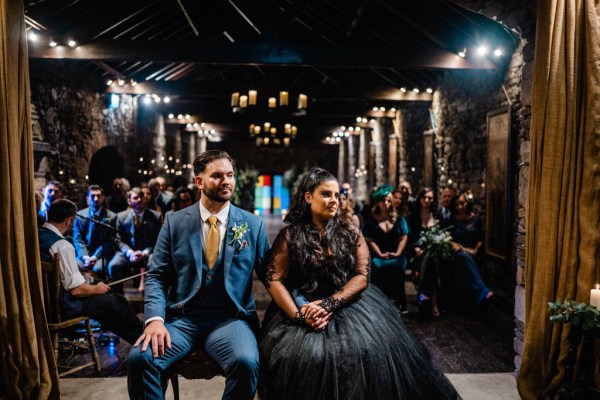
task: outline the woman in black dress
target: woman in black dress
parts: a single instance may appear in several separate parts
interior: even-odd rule
[[[312,168],[304,177],[286,218],[289,224],[279,234],[273,246],[266,275],[266,285],[278,308],[268,312],[264,321],[260,346],[261,370],[259,393],[262,399],[310,400],[361,399],[454,399],[458,396],[450,383],[430,365],[425,356],[404,325],[390,301],[375,286],[367,286],[370,264],[367,244],[358,230],[338,217],[339,186],[335,177],[324,169]]]

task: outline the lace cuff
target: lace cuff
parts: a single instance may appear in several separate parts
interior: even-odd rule
[[[306,320],[305,314],[298,310],[292,320],[295,324],[302,325],[306,324],[305,323],[305,318]]]
[[[341,308],[344,304],[344,299],[340,298],[328,297],[320,302],[318,305],[329,313],[334,312]]]

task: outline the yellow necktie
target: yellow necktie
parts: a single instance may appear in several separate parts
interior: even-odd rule
[[[206,244],[205,255],[208,267],[212,269],[216,262],[219,254],[220,241],[219,232],[217,225],[217,218],[214,216],[210,216],[207,220],[210,226],[208,232],[206,240]]]
[[[134,218],[134,226],[135,230],[139,229],[140,225],[140,217],[137,215],[135,215]]]

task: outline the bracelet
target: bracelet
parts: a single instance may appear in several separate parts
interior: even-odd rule
[[[297,310],[295,315],[292,321],[297,324],[300,325],[304,325],[306,317],[304,316],[306,315],[299,310]]]
[[[319,306],[328,312],[328,313],[336,311],[343,306],[344,302],[344,299],[342,298],[337,299],[331,296],[323,300],[319,303]]]

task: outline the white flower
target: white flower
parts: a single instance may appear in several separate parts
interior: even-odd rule
[[[248,226],[247,222],[242,223],[244,224],[238,225],[234,223],[234,226],[231,228],[233,232],[233,237],[230,243],[230,244],[234,244],[237,241],[240,246],[240,248],[244,248],[248,245],[246,241],[242,240],[244,235],[250,230]]]

